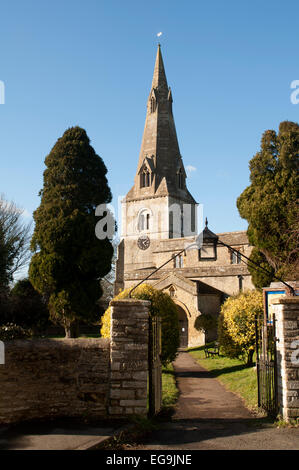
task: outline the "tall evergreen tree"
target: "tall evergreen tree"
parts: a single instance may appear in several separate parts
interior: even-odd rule
[[[79,127],[69,128],[58,140],[45,160],[44,185],[40,192],[41,202],[34,214],[35,228],[31,243],[33,254],[29,270],[30,281],[39,292],[49,297],[49,310],[52,319],[62,324],[65,328],[67,337],[77,336],[76,326],[79,320],[91,321],[96,318],[97,310],[96,302],[102,295],[100,280],[110,271],[113,248],[109,238],[99,240],[94,233],[97,220],[95,210],[98,205],[111,202],[111,195],[106,176],[107,170],[103,161],[95,152],[85,131]]]
[[[252,259],[261,263],[265,269],[268,263],[269,278],[262,275],[255,276],[253,280],[258,288],[262,283],[271,280],[271,273],[285,277],[290,279],[298,275],[298,245],[299,223],[298,215],[299,183],[299,125],[294,122],[285,121],[280,124],[278,133],[272,130],[266,131],[262,137],[260,151],[250,160],[250,179],[251,183],[238,198],[237,205],[241,217],[248,221],[248,237],[251,244],[255,246],[252,255]],[[251,271],[255,271],[252,266],[248,266]]]

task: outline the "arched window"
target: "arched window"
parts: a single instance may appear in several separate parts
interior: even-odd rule
[[[144,229],[144,214],[140,214],[138,222],[138,229],[139,231],[143,231]]]
[[[181,189],[183,189],[184,183],[184,179],[182,170],[181,167],[178,173],[178,187]]]
[[[175,289],[172,285],[169,289],[169,294],[171,298],[172,296],[172,299],[175,295]]]
[[[151,228],[151,214],[149,210],[148,209],[144,209],[139,213],[138,218],[137,227],[139,232],[145,231],[149,231]]]
[[[147,169],[143,169],[145,170],[141,173],[141,187],[149,187],[150,185],[150,174],[148,170]]]
[[[156,108],[156,101],[154,97],[152,95],[151,102],[151,113],[155,112]]]

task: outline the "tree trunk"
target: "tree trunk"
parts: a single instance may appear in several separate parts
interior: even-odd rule
[[[252,366],[253,364],[253,360],[254,350],[250,350],[248,353],[247,360],[247,366]]]
[[[79,336],[79,322],[80,321],[76,320],[72,322],[70,322],[67,324],[65,324],[65,338],[78,338]]]

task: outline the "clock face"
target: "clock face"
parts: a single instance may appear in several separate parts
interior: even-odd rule
[[[142,235],[144,236],[140,236],[137,242],[138,247],[143,250],[146,250],[150,245],[150,240],[148,236],[146,235]]]

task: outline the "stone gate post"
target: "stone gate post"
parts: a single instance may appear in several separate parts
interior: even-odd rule
[[[123,299],[121,300],[112,300],[110,304],[111,308],[111,334],[110,357],[111,362],[110,385],[109,414],[116,418],[124,418],[130,415],[147,415],[148,371],[149,312],[150,301],[133,299]]]
[[[299,417],[299,297],[282,297],[273,301],[273,308],[275,313],[276,323],[277,350],[278,400],[280,407],[280,415],[287,421]]]

